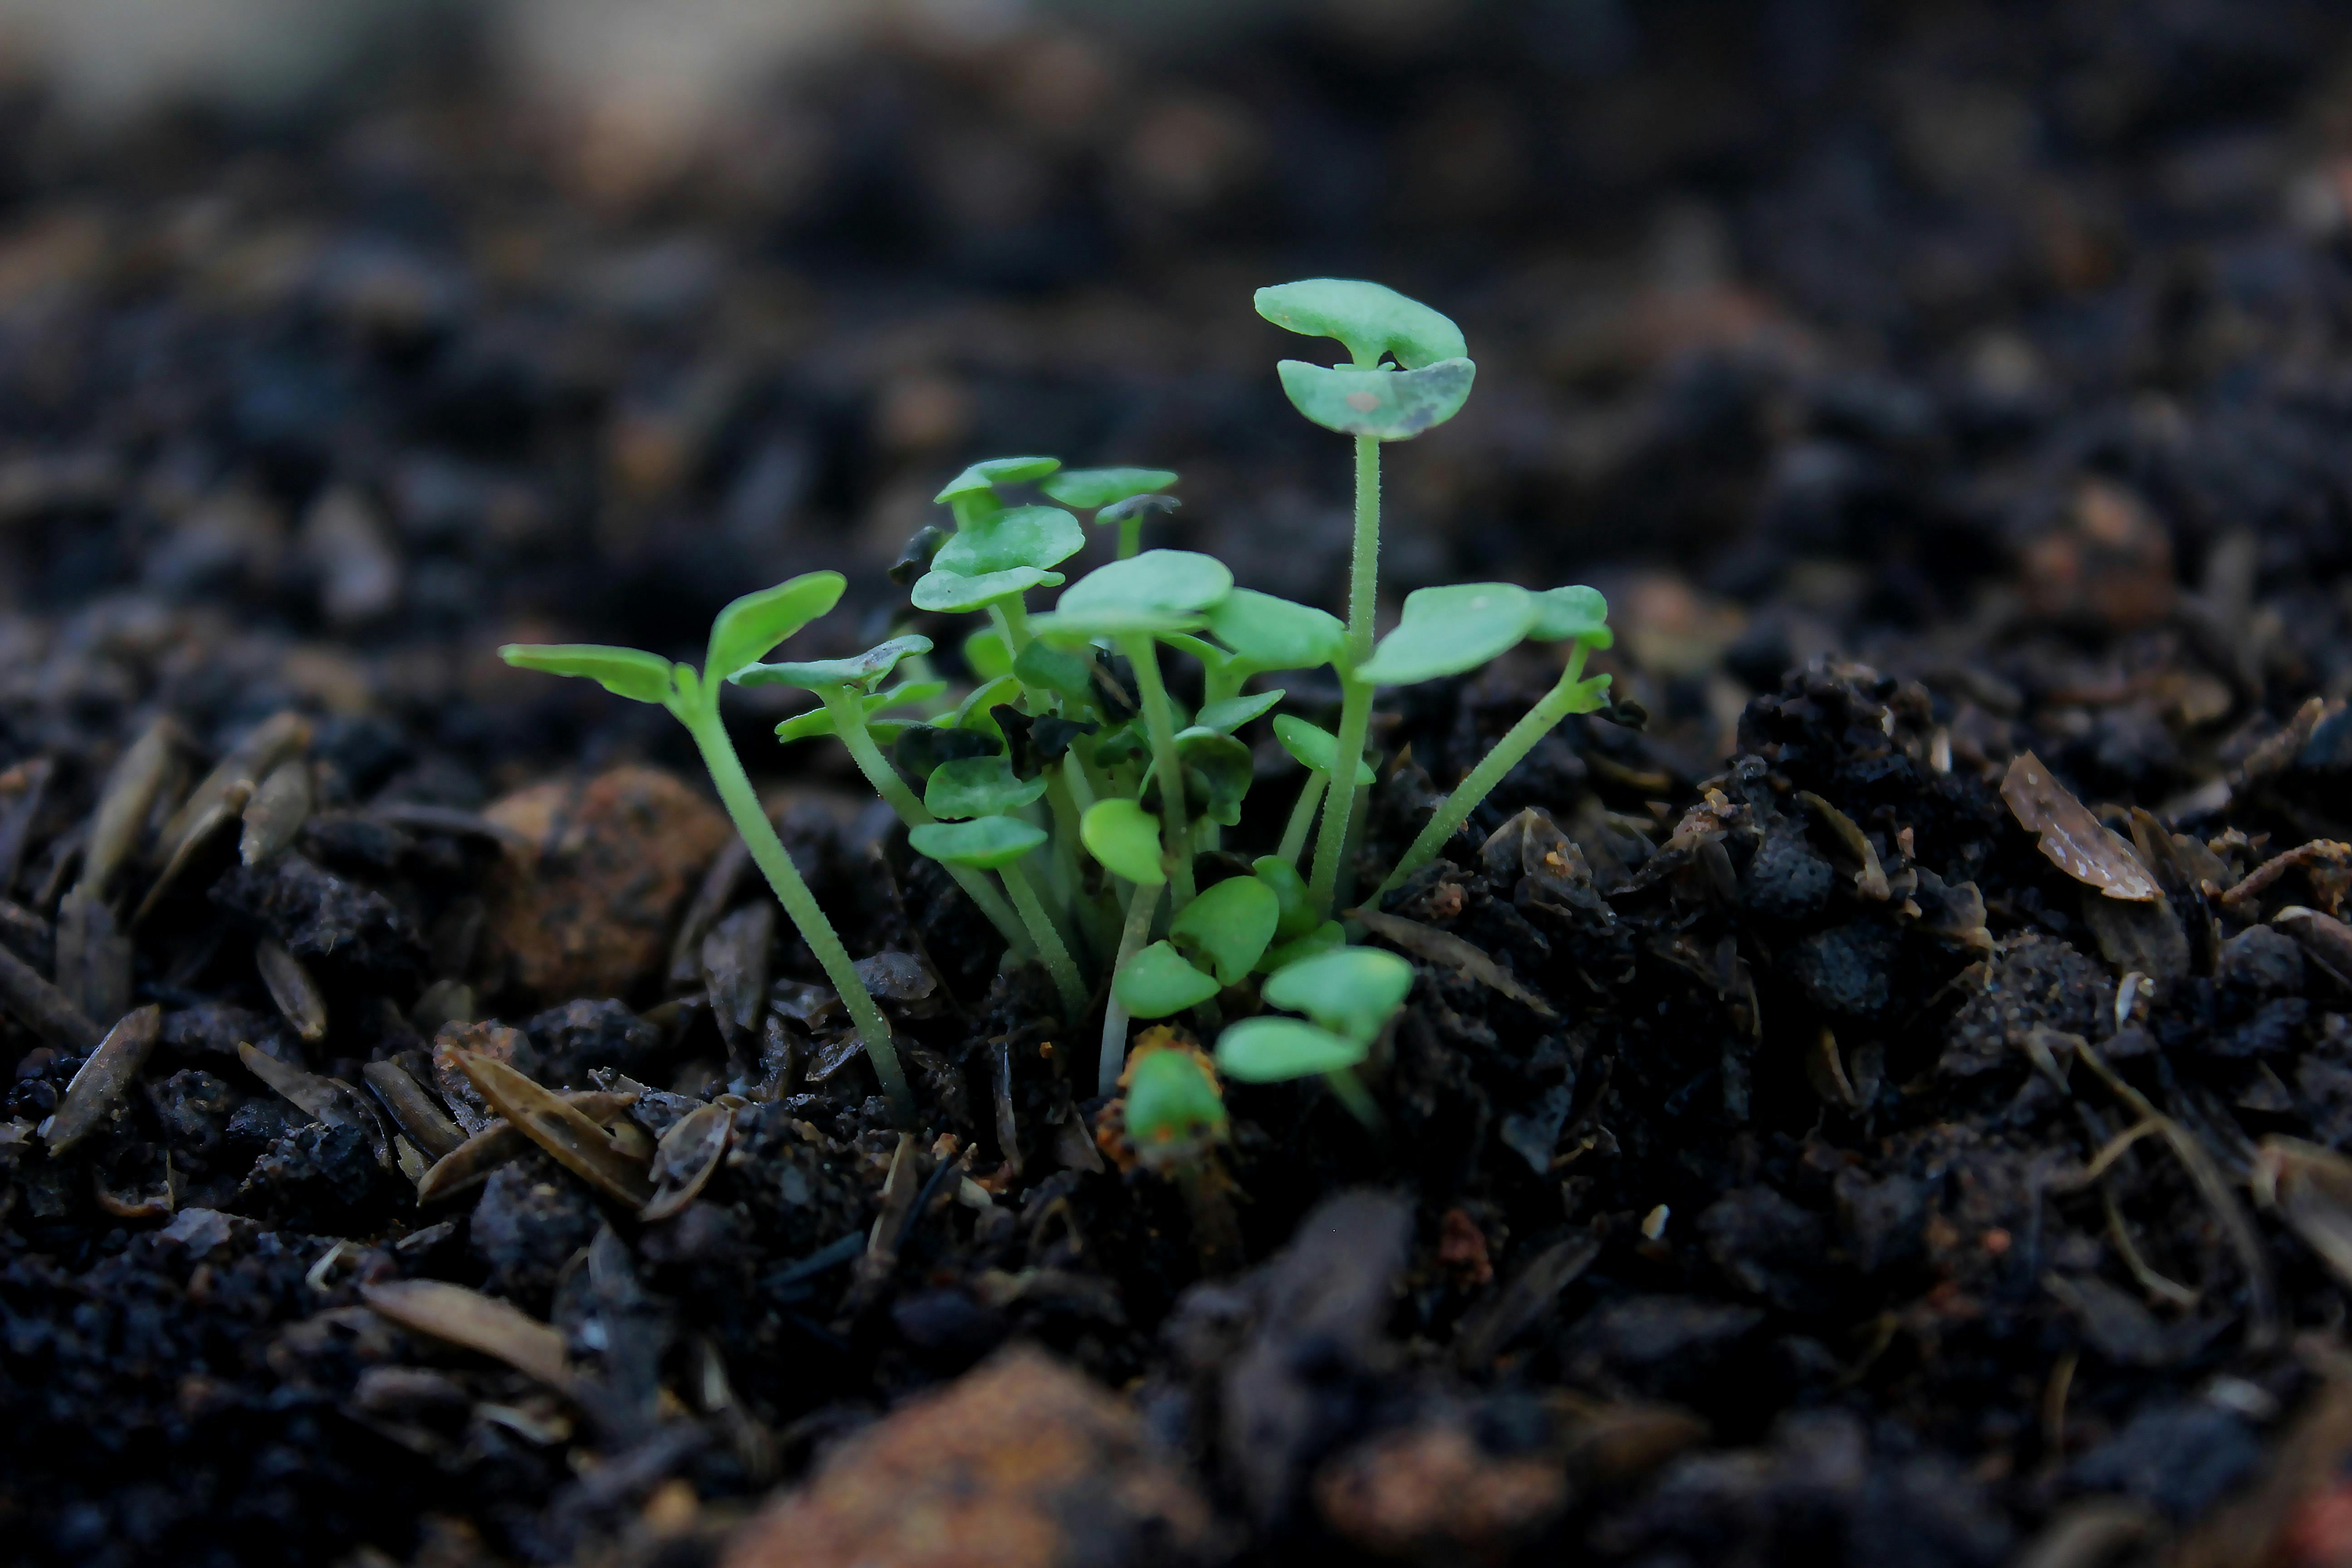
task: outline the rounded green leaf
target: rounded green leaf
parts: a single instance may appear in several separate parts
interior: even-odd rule
[[[553,674],[593,679],[610,692],[638,701],[659,703],[666,701],[674,691],[671,662],[642,650],[599,645],[507,645],[499,649],[500,658],[512,666]]]
[[[1228,1118],[1213,1079],[1200,1059],[1189,1049],[1165,1048],[1146,1051],[1135,1058],[1129,1068],[1125,1098],[1124,1124],[1129,1140],[1137,1145],[1148,1163],[1157,1148],[1190,1144],[1223,1136]]]
[[[959,613],[982,609],[990,603],[1039,586],[1057,586],[1066,580],[1061,574],[1033,567],[1019,567],[972,576],[935,569],[918,581],[909,597],[916,608],[932,612]]]
[[[935,503],[947,504],[960,497],[991,491],[995,484],[1021,483],[1044,478],[1060,468],[1059,459],[1048,457],[1018,457],[984,460],[968,467],[935,496]]]
[[[1194,726],[1227,734],[1270,710],[1286,693],[1278,689],[1269,691],[1230,698],[1204,705],[1196,716]]]
[[[1013,658],[1003,636],[992,626],[973,633],[961,644],[961,651],[966,663],[975,679],[983,682],[1001,678],[1013,672]]]
[[[1096,700],[1092,664],[1086,656],[1063,650],[1034,637],[1013,663],[1013,672],[1027,688],[1052,692],[1068,701],[1093,704]]]
[[[1107,730],[1094,742],[1091,754],[1097,766],[1111,767],[1130,762],[1145,754],[1150,749],[1145,723],[1139,718]]]
[[[1040,827],[1016,818],[993,815],[962,822],[929,824],[909,828],[909,843],[918,852],[936,860],[982,869],[1000,869],[1020,859],[1045,842],[1046,835]]]
[[[1312,668],[1339,662],[1346,647],[1345,626],[1329,613],[1253,590],[1235,588],[1207,612],[1207,628],[1234,654],[1236,662],[1251,671]]]
[[[1475,364],[1468,359],[1448,359],[1418,370],[1392,371],[1323,366],[1296,360],[1279,361],[1276,373],[1294,407],[1312,422],[1337,432],[1390,441],[1406,440],[1452,418],[1467,400],[1475,377]]]
[[[1328,731],[1293,715],[1282,714],[1275,717],[1273,726],[1277,741],[1292,757],[1311,771],[1328,775],[1333,771],[1338,747],[1337,738]],[[1358,759],[1357,788],[1369,788],[1374,782],[1374,773],[1369,764]]]
[[[929,637],[914,635],[891,639],[853,657],[830,660],[751,664],[728,677],[737,684],[747,686],[773,685],[814,690],[853,686],[869,689],[906,658],[929,653],[934,646]]]
[[[1081,819],[1080,837],[1087,851],[1110,872],[1139,886],[1158,886],[1167,879],[1163,867],[1160,823],[1134,800],[1108,797],[1087,808]]]
[[[909,725],[896,740],[891,758],[898,769],[919,782],[927,781],[940,765],[960,759],[997,754],[1001,742],[977,731],[934,724]]]
[[[1132,1017],[1146,1019],[1165,1017],[1212,999],[1221,988],[1217,980],[1192,966],[1169,942],[1156,942],[1134,954],[1113,979],[1113,994]]]
[[[1589,586],[1571,585],[1533,595],[1538,614],[1528,634],[1533,639],[1549,641],[1575,638],[1595,647],[1610,647],[1614,638],[1606,625],[1607,606],[1605,596]]]
[[[722,679],[762,657],[799,629],[830,611],[842,596],[846,580],[837,572],[825,571],[802,574],[772,587],[736,599],[722,609],[713,622],[704,672],[706,679]]]
[[[1130,467],[1063,470],[1044,480],[1039,487],[1048,497],[1065,506],[1084,510],[1098,509],[1141,495],[1162,491],[1176,483],[1179,477],[1174,471]]]
[[[1233,590],[1231,571],[1213,557],[1194,552],[1150,550],[1101,567],[1071,584],[1059,597],[1051,617],[1057,637],[1186,629],[1200,624],[1202,614]],[[1040,616],[1040,636],[1046,618]]]
[[[1538,614],[1534,596],[1515,584],[1489,582],[1418,590],[1407,596],[1399,626],[1379,643],[1371,657],[1354,671],[1358,679],[1380,685],[1402,685],[1463,673],[1480,667],[1523,640]]]
[[[1346,945],[1344,930],[1338,921],[1326,921],[1303,935],[1280,943],[1265,955],[1260,967],[1269,974],[1317,954],[1339,949]]]
[[[1350,1068],[1362,1062],[1369,1046],[1334,1035],[1298,1019],[1263,1016],[1246,1019],[1226,1029],[1217,1043],[1215,1059],[1219,1070],[1227,1078],[1246,1082],[1277,1082]]]
[[[1316,913],[1306,879],[1290,862],[1276,856],[1264,856],[1253,862],[1253,874],[1276,896],[1278,913],[1275,940],[1286,943],[1312,931],[1317,923]]]
[[[975,578],[1018,568],[1049,568],[1085,548],[1085,530],[1073,514],[1058,507],[1025,506],[1003,510],[966,526],[946,542],[932,558],[931,569]]]
[[[1015,774],[1008,759],[1000,755],[955,759],[937,765],[927,783],[923,804],[934,816],[947,819],[975,818],[1005,814],[1034,802],[1045,795],[1048,784],[1043,777],[1024,781]]]
[[[1413,982],[1414,971],[1409,961],[1381,949],[1343,947],[1295,962],[1275,972],[1265,983],[1262,994],[1269,1005],[1309,1015],[1319,1026],[1349,1037],[1369,1042],[1402,1003]]]
[[[1209,820],[1228,827],[1239,824],[1241,805],[1254,779],[1254,760],[1246,743],[1208,729],[1194,727],[1180,732],[1175,741],[1187,798]]]
[[[1254,876],[1230,878],[1201,891],[1170,924],[1170,940],[1190,958],[1206,961],[1222,984],[1236,984],[1249,973],[1274,938],[1280,918],[1280,900],[1274,889]]]
[[[1332,337],[1342,342],[1360,363],[1373,364],[1389,356],[1411,369],[1465,355],[1467,345],[1458,327],[1444,315],[1385,286],[1363,280],[1315,279],[1261,289],[1255,295],[1255,309],[1266,320],[1303,335]]]

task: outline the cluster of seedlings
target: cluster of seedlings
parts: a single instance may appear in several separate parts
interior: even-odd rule
[[[916,611],[985,616],[960,648],[971,682],[961,693],[930,673],[931,638],[902,634],[847,659],[768,663],[767,655],[838,603],[842,575],[814,572],[735,601],[717,616],[701,668],[631,648],[519,645],[501,650],[513,665],[594,679],[619,695],[665,707],[688,729],[751,856],[840,995],[896,1115],[910,1127],[918,1115],[887,1021],[763,813],[719,714],[726,686],[780,685],[813,692],[820,705],[778,727],[785,742],[831,736],[904,822],[912,849],[940,863],[1005,940],[1009,963],[1043,963],[1071,1029],[1102,1015],[1098,1087],[1120,1088],[1133,1023],[1188,1015],[1220,1035],[1214,1068],[1245,1082],[1318,1076],[1367,1126],[1381,1125],[1379,1105],[1354,1073],[1412,986],[1412,965],[1391,952],[1358,946],[1351,873],[1374,774],[1368,725],[1379,689],[1462,675],[1532,639],[1569,645],[1559,680],[1445,798],[1368,901],[1377,900],[1433,858],[1513,766],[1568,716],[1601,710],[1610,678],[1584,674],[1587,655],[1612,643],[1602,595],[1583,585],[1538,592],[1503,582],[1425,588],[1408,595],[1394,629],[1375,638],[1381,446],[1420,435],[1461,409],[1475,374],[1458,327],[1437,311],[1370,282],[1315,279],[1258,291],[1258,312],[1286,330],[1339,342],[1349,359],[1335,366],[1286,359],[1277,369],[1289,400],[1312,423],[1354,438],[1356,494],[1347,619],[1243,586],[1211,555],[1143,546],[1143,523],[1169,506],[1175,473],[1144,468],[1066,469],[1047,456],[975,463],[939,492],[954,525],[919,534],[900,568]],[[1126,1126],[1139,1147],[1190,1142],[1222,1116],[1207,1062],[1187,1051],[1160,1051],[1130,1089]],[[1280,840],[1247,860],[1226,846],[1254,778],[1246,727],[1264,721],[1307,774]],[[1280,709],[1286,693],[1261,678],[1328,667],[1343,697],[1336,735]],[[1118,533],[1118,559],[1069,584],[1057,569],[1087,542],[1080,512]],[[1162,658],[1197,660],[1202,700],[1189,710],[1169,686]],[[1031,592],[1063,588],[1051,608],[1031,611]]]

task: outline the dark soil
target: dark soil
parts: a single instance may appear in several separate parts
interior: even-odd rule
[[[0,1531],[25,1562],[94,1564],[828,1562],[1130,1563],[2322,1563],[2347,1562],[2348,1169],[2263,1141],[2352,1143],[2352,25],[2337,7],[2250,0],[1616,5],[1601,0],[1276,26],[1172,64],[1041,25],[988,45],[876,47],[778,91],[705,159],[627,175],[440,58],[320,120],[262,129],[180,117],[98,136],[16,95],[0,175]],[[904,612],[881,573],[963,460],[1017,450],[1182,469],[1170,542],[1220,552],[1250,585],[1328,601],[1347,548],[1346,453],[1282,406],[1250,287],[1322,271],[1383,278],[1458,316],[1481,371],[1464,416],[1390,457],[1388,582],[1591,580],[1612,597],[1620,710],[1548,739],[1389,912],[1422,975],[1371,1078],[1391,1127],[1376,1142],[1318,1087],[1232,1088],[1234,1258],[1177,1184],[1122,1165],[1083,1021],[1067,1021],[820,746],[777,752],[759,692],[731,710],[795,854],[898,1020],[927,1125],[902,1145],[805,948],[774,924],[665,715],[496,663],[501,641],[603,638],[690,655],[725,598],[821,564],[856,584],[807,657],[861,647]],[[488,1049],[551,1089],[626,1090],[648,1141],[715,1096],[740,1096],[731,1151],[682,1213],[645,1224],[535,1151],[421,1208],[377,1087],[388,1064],[461,1136],[487,1114],[437,1047]],[[1382,715],[1374,868],[1550,677],[1533,661],[1401,693]],[[213,767],[278,715],[311,801],[243,854],[233,812],[172,861],[167,818]],[[559,1331],[572,1371],[555,1381],[399,1325],[362,1296],[418,1279],[472,1287]],[[2000,786],[2026,752],[2132,846],[2157,900],[2108,899],[2041,853]],[[104,1030],[152,1044],[88,1137],[53,1159],[39,1134]],[[1272,745],[1239,844],[1270,842],[1290,801]],[[887,1535],[929,1508],[962,1521],[942,1557]]]

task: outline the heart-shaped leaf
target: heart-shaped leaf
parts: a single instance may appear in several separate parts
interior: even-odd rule
[[[1606,625],[1607,605],[1604,596],[1590,586],[1571,585],[1533,595],[1538,614],[1528,636],[1538,640],[1552,641],[1573,638],[1597,649],[1612,647],[1614,637]]]
[[[642,702],[663,703],[673,692],[673,665],[667,660],[641,650],[599,645],[508,645],[499,649],[500,656],[509,665],[549,673],[593,679],[612,693]]]
[[[992,626],[975,632],[965,639],[961,647],[962,656],[974,679],[982,682],[995,679],[1013,672],[1013,657],[1003,636]]]
[[[1307,881],[1290,862],[1273,855],[1257,858],[1253,864],[1253,874],[1276,895],[1278,912],[1275,941],[1286,942],[1310,932],[1318,922]]]
[[[728,679],[743,686],[773,685],[819,691],[841,686],[869,689],[905,658],[930,652],[933,646],[929,637],[914,635],[891,639],[853,657],[831,660],[752,664],[739,670]]]
[[[972,578],[1020,568],[1048,569],[1084,548],[1087,536],[1076,517],[1058,507],[1025,506],[1000,510],[961,530],[938,551],[931,563],[932,572],[948,572]]]
[[[1298,1019],[1263,1016],[1246,1019],[1226,1029],[1217,1043],[1215,1059],[1219,1071],[1228,1078],[1245,1082],[1278,1082],[1354,1068],[1365,1058],[1369,1045],[1339,1037]]]
[[[1475,378],[1475,364],[1468,359],[1448,359],[1418,370],[1391,371],[1324,366],[1296,360],[1280,361],[1276,368],[1283,388],[1297,410],[1316,425],[1344,434],[1372,437],[1389,442],[1408,439],[1452,418],[1467,399]]]
[[[1129,467],[1064,470],[1042,481],[1040,488],[1048,497],[1063,505],[1081,510],[1097,510],[1142,495],[1165,490],[1179,479],[1175,471]]]
[[[1274,937],[1280,917],[1280,898],[1265,883],[1254,876],[1230,878],[1201,891],[1170,924],[1170,940],[1190,959],[1205,962],[1223,985],[1236,984],[1250,973]]]
[[[957,759],[940,763],[930,774],[924,794],[924,805],[934,816],[946,819],[975,818],[1005,814],[1034,802],[1045,795],[1048,785],[1043,777],[1024,781],[1013,773],[1010,761],[1002,755]]]
[[[1156,887],[1164,882],[1160,823],[1135,800],[1116,797],[1097,801],[1081,817],[1080,837],[1087,851],[1110,872],[1139,886]]]
[[[767,589],[738,598],[723,608],[713,621],[704,674],[707,680],[720,680],[761,658],[806,625],[829,612],[841,598],[846,581],[838,572],[824,571],[803,574]]]
[[[959,759],[996,755],[1002,743],[976,731],[929,724],[913,725],[899,736],[893,748],[892,759],[898,769],[919,782],[926,782],[940,766]]]
[[[1338,921],[1326,921],[1303,935],[1281,943],[1270,950],[1262,960],[1260,968],[1270,974],[1317,954],[1339,949],[1346,945],[1344,930]]]
[[[1190,551],[1153,550],[1105,565],[1079,579],[1063,593],[1051,614],[1034,618],[1036,634],[1058,641],[1084,641],[1098,636],[1188,630],[1202,624],[1203,613],[1232,591],[1231,571],[1213,557]]]
[[[1128,1137],[1150,1161],[1156,1148],[1195,1143],[1223,1137],[1228,1117],[1213,1074],[1192,1049],[1178,1047],[1138,1050],[1128,1069],[1123,1121]]]
[[[1165,1017],[1212,999],[1221,988],[1217,980],[1195,968],[1167,941],[1151,943],[1133,955],[1114,978],[1113,994],[1132,1017],[1147,1019]]]
[[[1408,595],[1398,626],[1379,643],[1371,657],[1354,671],[1358,679],[1378,685],[1402,685],[1463,673],[1480,667],[1522,641],[1536,618],[1535,596],[1513,584],[1486,583],[1423,589]]]
[[[1339,1035],[1368,1043],[1402,1003],[1412,984],[1414,972],[1409,961],[1381,949],[1343,947],[1293,963],[1275,972],[1265,983],[1262,994],[1268,1005],[1307,1014],[1318,1025]]]
[[[1307,669],[1339,662],[1346,650],[1345,625],[1327,612],[1253,590],[1235,588],[1207,612],[1207,628],[1233,653],[1238,667],[1252,672],[1285,669]]]
[[[1014,817],[992,816],[961,822],[928,824],[908,829],[909,844],[919,853],[939,861],[982,869],[1000,869],[1017,861],[1045,843],[1047,837],[1042,828]]]
[[[1195,717],[1195,727],[1228,734],[1273,709],[1286,693],[1278,689],[1225,699],[1204,705]]]
[[[1061,468],[1059,459],[1048,457],[1017,457],[984,460],[971,465],[953,479],[934,498],[936,503],[948,504],[962,497],[992,492],[996,484],[1014,484],[1043,479]]]
[[[1033,638],[1014,662],[1012,671],[1023,684],[1034,689],[1049,691],[1071,702],[1092,704],[1095,697],[1091,661],[1085,655],[1058,648]]]
[[[1310,771],[1328,775],[1333,769],[1339,744],[1334,734],[1293,715],[1283,714],[1275,717],[1273,726],[1277,741],[1292,757]],[[1374,773],[1368,763],[1360,758],[1357,764],[1357,788],[1369,788],[1374,782]]]
[[[1255,309],[1265,319],[1302,335],[1331,337],[1342,342],[1360,363],[1375,365],[1387,356],[1411,369],[1465,355],[1467,345],[1457,325],[1441,313],[1385,286],[1359,279],[1313,279],[1261,289],[1255,295]]]
[[[909,598],[918,609],[943,613],[961,613],[984,609],[990,603],[1040,586],[1057,586],[1066,580],[1061,574],[1033,567],[1020,567],[971,576],[935,569],[918,581]]]

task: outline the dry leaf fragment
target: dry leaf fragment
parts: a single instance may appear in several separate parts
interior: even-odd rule
[[[173,763],[182,734],[176,722],[167,716],[155,719],[110,770],[94,814],[85,848],[79,886],[91,897],[100,897],[132,850],[156,803],[174,773]]]
[[[244,811],[239,852],[242,862],[249,867],[268,860],[290,847],[314,808],[314,795],[310,765],[299,759],[289,759],[268,773],[254,792]]]
[[[1542,1017],[1556,1016],[1549,1004],[1472,942],[1451,933],[1398,916],[1364,907],[1344,911],[1347,918],[1360,922],[1368,931],[1433,964],[1452,969],[1524,1005]]]
[[[2303,906],[2287,906],[2275,912],[2269,923],[2293,937],[2307,952],[2342,984],[2352,986],[2352,928],[2331,916]]]
[[[307,748],[310,736],[310,721],[293,710],[283,710],[259,725],[231,749],[166,823],[159,838],[165,857],[176,854],[196,823],[212,812],[235,790],[243,787],[236,812],[240,813],[259,781],[284,761]]]
[[[202,856],[213,836],[240,819],[255,788],[249,780],[237,780],[188,824],[172,848],[166,861],[135,910],[131,924],[142,923],[162,898]]]
[[[1860,868],[1853,873],[1854,889],[1861,897],[1884,903],[1890,898],[1890,884],[1874,844],[1853,819],[1821,796],[1811,792],[1798,792],[1795,799],[1826,826]]]
[[[2275,1136],[2265,1138],[2258,1148],[2250,1182],[2259,1205],[2276,1211],[2290,1227],[2345,1284],[2352,1285],[2352,1162],[2322,1146],[2290,1138]]]
[[[2074,879],[2100,889],[2109,899],[2145,902],[2159,896],[2153,876],[2138,860],[2128,843],[2105,826],[2053,776],[2034,754],[2026,751],[2011,761],[2000,787],[2001,795],[2021,826],[2036,835],[2042,854]]]
[[[501,1301],[466,1288],[438,1281],[412,1279],[362,1286],[361,1297],[376,1313],[402,1327],[486,1354],[559,1391],[570,1393],[574,1382],[561,1331]]]
[[[161,1006],[151,1005],[126,1015],[97,1047],[68,1083],[56,1112],[45,1123],[40,1131],[53,1157],[66,1152],[98,1127],[141,1070],[161,1034]]]
[[[724,1105],[706,1104],[688,1113],[669,1128],[656,1146],[651,1170],[656,1189],[641,1212],[641,1218],[649,1222],[666,1219],[681,1210],[698,1195],[718,1166],[729,1145],[732,1110]]]
[[[45,1042],[68,1051],[88,1051],[100,1039],[100,1031],[75,1001],[0,945],[0,1005]]]
[[[368,1135],[378,1163],[387,1171],[398,1168],[388,1133],[372,1105],[349,1084],[336,1078],[312,1073],[271,1057],[247,1042],[238,1043],[239,1060],[275,1092],[317,1121],[331,1125],[356,1126]]]
[[[643,1168],[618,1151],[595,1121],[561,1097],[508,1064],[478,1052],[455,1052],[460,1066],[494,1110],[563,1165],[594,1187],[635,1209],[642,1208],[654,1195]]]

